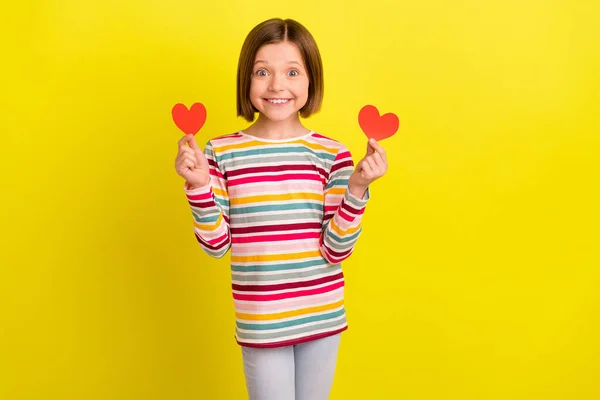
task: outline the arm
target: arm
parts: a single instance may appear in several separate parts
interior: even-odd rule
[[[196,239],[203,250],[209,255],[216,258],[221,258],[226,254],[231,245],[231,238],[229,226],[229,202],[226,180],[218,165],[211,143],[207,142],[204,153],[208,162],[211,179],[210,183],[201,187],[191,187],[189,183],[185,182],[184,189],[194,220],[194,231]]]
[[[351,254],[362,230],[361,220],[369,197],[369,188],[365,191],[362,199],[352,193],[348,186],[348,181],[354,170],[354,164],[350,152],[346,149],[340,149],[335,159],[329,174],[325,191],[323,227],[320,242],[320,252],[329,263],[339,263],[348,258]]]

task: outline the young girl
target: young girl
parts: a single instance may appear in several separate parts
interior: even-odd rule
[[[250,122],[256,121],[246,129],[209,140],[202,152],[191,134],[180,139],[175,165],[177,173],[185,179],[184,189],[194,220],[194,234],[202,249],[214,258],[222,258],[231,247],[231,273],[236,322],[235,338],[241,346],[247,389],[251,399],[270,400],[302,399],[319,400],[328,398],[333,380],[341,332],[347,329],[344,304],[344,278],[340,263],[350,256],[361,232],[361,220],[369,195],[369,185],[387,171],[386,151],[373,140],[368,142],[367,154],[355,167],[350,152],[343,144],[303,126],[299,117],[307,117],[320,110],[323,94],[323,77],[321,57],[314,39],[304,26],[293,20],[271,19],[257,25],[248,35],[242,47],[237,73],[237,114]]]

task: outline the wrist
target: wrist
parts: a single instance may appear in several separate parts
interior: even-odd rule
[[[210,182],[210,180],[208,180],[204,183],[192,183],[188,181],[187,184],[187,189],[190,190],[194,190],[203,187],[207,186]]]
[[[348,187],[348,189],[352,195],[353,195],[358,198],[363,199],[365,195],[368,188],[367,186],[358,186],[350,184]]]

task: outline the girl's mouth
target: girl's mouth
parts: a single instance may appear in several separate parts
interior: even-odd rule
[[[274,98],[272,99],[266,99],[269,103],[277,105],[285,104],[291,100],[286,98],[284,99],[278,98]]]

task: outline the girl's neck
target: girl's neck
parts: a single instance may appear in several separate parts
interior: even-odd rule
[[[289,139],[302,136],[310,132],[310,130],[304,127],[300,121],[299,117],[295,116],[285,121],[271,121],[262,114],[259,114],[258,120],[244,131],[244,133],[264,139],[271,140],[276,140]]]

